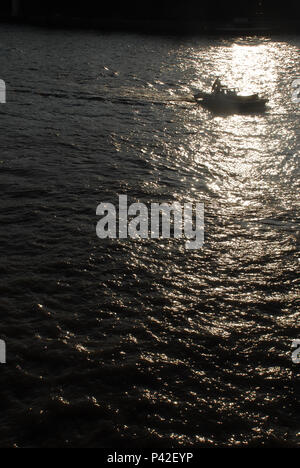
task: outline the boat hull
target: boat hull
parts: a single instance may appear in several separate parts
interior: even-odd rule
[[[258,95],[256,94],[249,96],[230,96],[219,94],[212,94],[201,92],[194,95],[196,102],[204,106],[205,107],[220,111],[241,112],[256,112],[265,110],[268,99],[258,97]]]

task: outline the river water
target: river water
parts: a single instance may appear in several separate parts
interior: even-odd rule
[[[0,76],[7,84],[7,103],[0,106],[1,140],[0,174],[1,194],[1,337],[7,344],[7,364],[1,365],[1,406],[0,443],[2,447],[276,447],[297,446],[299,431],[299,364],[292,363],[292,340],[299,337],[299,203],[300,105],[291,101],[291,84],[300,74],[300,36],[264,38],[174,38],[77,30],[69,31],[2,25],[0,31]],[[101,202],[118,203],[118,194],[127,195],[129,202],[203,202],[205,206],[205,244],[199,250],[186,250],[182,239],[99,239],[96,235],[96,206]],[[216,74],[230,86],[237,86],[244,92],[258,92],[269,97],[269,107],[263,115],[215,114],[196,105],[190,97],[195,89],[209,89]]]

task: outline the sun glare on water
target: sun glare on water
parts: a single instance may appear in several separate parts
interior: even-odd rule
[[[231,54],[228,58],[224,74],[225,78],[230,80],[228,84],[232,86],[238,86],[242,93],[260,92],[263,91],[270,93],[274,90],[277,79],[277,74],[278,70],[272,49],[272,46],[268,44],[264,44],[252,46],[247,45],[233,44],[230,50]]]

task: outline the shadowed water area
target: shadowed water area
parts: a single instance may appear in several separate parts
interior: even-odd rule
[[[299,365],[291,362],[291,341],[299,336],[299,203],[300,105],[291,101],[291,83],[300,75],[299,37],[264,38],[197,38],[183,39],[124,34],[102,34],[96,31],[66,31],[2,25],[0,31],[0,76],[7,84],[7,104],[0,106],[1,264],[0,302],[1,316],[0,338],[7,343],[7,365],[1,365],[0,441],[1,447],[254,447],[298,446],[299,430]],[[128,202],[203,202],[205,206],[205,244],[200,250],[186,250],[183,239],[99,239],[96,235],[96,206],[101,202],[118,203],[118,194],[128,195]],[[197,105],[191,97],[196,89],[208,90],[216,75],[247,93],[257,92],[270,98],[266,113],[247,115],[217,115]]]

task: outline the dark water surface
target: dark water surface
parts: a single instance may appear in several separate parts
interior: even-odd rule
[[[291,82],[300,75],[300,37],[180,39],[82,31],[45,30],[2,25],[0,31],[0,77],[7,82],[7,104],[0,107],[1,141],[0,173],[1,195],[1,338],[7,342],[7,365],[1,365],[0,442],[2,447],[207,447],[296,446],[299,435],[299,366],[291,361],[291,342],[299,336],[299,202],[300,106],[291,102]],[[118,203],[118,194],[127,194],[130,202],[205,202],[205,244],[201,250],[187,251],[182,240],[99,240],[95,234],[97,204],[103,201]],[[221,76],[228,85],[238,85],[242,90],[269,95],[270,107],[264,115],[215,115],[191,102],[191,92],[196,88],[208,89],[215,74]]]

